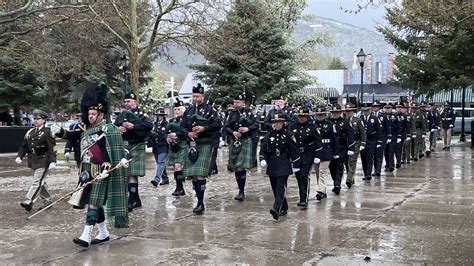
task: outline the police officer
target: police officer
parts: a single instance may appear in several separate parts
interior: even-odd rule
[[[412,109],[408,109],[408,105],[407,105],[403,107],[402,108],[402,112],[405,114],[406,118],[406,136],[403,147],[402,154],[401,164],[405,164],[403,163],[410,164],[411,162],[411,157],[413,146],[413,138],[415,134],[415,126]]]
[[[425,110],[426,111],[427,125],[427,129],[429,133],[429,135],[427,139],[426,151],[425,152],[426,156],[430,156],[431,152],[436,148],[436,135],[439,128],[440,121],[439,114],[435,108],[434,107],[432,103],[428,103]]]
[[[47,118],[47,114],[40,110],[36,110],[33,114],[34,118],[34,127],[27,131],[24,138],[17,155],[18,157],[14,160],[18,164],[22,164],[22,157],[28,156],[28,167],[34,171],[33,177],[33,181],[26,196],[26,200],[19,204],[27,211],[31,211],[32,208],[39,195],[43,202],[43,205],[40,209],[47,207],[51,204],[51,197],[45,181],[48,170],[56,168],[56,143],[54,137],[49,128],[45,127],[45,123]]]
[[[250,108],[245,108],[245,96],[241,93],[237,93],[234,98],[234,108],[229,114],[224,130],[229,140],[229,158],[227,166],[228,170],[234,172],[239,191],[238,195],[234,199],[240,202],[244,201],[245,198],[246,170],[254,167],[253,154],[253,137],[259,126],[255,116]]]
[[[174,177],[176,182],[176,186],[175,191],[171,194],[174,196],[184,196],[185,192],[183,182],[185,182],[185,178],[183,175],[183,171],[184,159],[187,154],[187,142],[184,136],[179,137],[177,133],[180,131],[180,125],[185,109],[183,102],[177,98],[174,104],[174,116],[169,122],[166,130],[168,133],[167,137],[167,141],[170,147],[168,155],[168,165],[174,167]]]
[[[266,174],[269,176],[272,189],[275,199],[273,206],[270,212],[274,219],[278,220],[280,216],[287,215],[288,205],[285,195],[287,184],[288,176],[294,172],[300,171],[300,166],[301,162],[299,150],[294,135],[284,128],[285,122],[286,120],[282,111],[274,114],[272,120],[272,130],[266,134],[261,144],[260,155],[261,166],[266,167]]]
[[[372,178],[372,170],[374,163],[375,155],[377,148],[382,146],[381,132],[382,128],[380,126],[378,118],[371,112],[369,104],[365,103],[362,107],[362,113],[360,117],[365,129],[366,135],[366,145],[365,149],[361,150],[361,158],[364,175],[363,180],[370,181]]]
[[[314,161],[316,148],[321,145],[321,139],[316,130],[316,126],[310,122],[310,111],[308,107],[303,107],[296,112],[297,121],[289,125],[289,130],[294,136],[300,152],[301,160],[301,164],[300,171],[296,172],[295,175],[297,180],[299,191],[299,202],[297,206],[303,209],[307,208],[308,204],[308,199],[310,187],[310,181],[309,174]]]
[[[396,105],[396,115],[398,123],[398,132],[397,141],[395,155],[396,159],[396,163],[395,167],[400,169],[402,162],[402,157],[403,149],[405,145],[405,142],[407,138],[407,134],[409,134],[409,124],[407,120],[407,115],[406,115],[404,110],[406,110],[403,103],[401,102],[397,102]],[[399,138],[400,140],[399,142],[398,140]]]
[[[449,150],[451,145],[451,139],[452,133],[455,123],[455,115],[453,110],[449,102],[445,102],[444,104],[444,108],[440,115],[441,119],[441,125],[444,144],[443,150]]]
[[[348,120],[342,117],[342,110],[340,105],[338,104],[331,107],[331,117],[330,121],[334,124],[336,131],[336,136],[338,140],[339,147],[337,148],[338,152],[331,161],[329,165],[331,176],[334,182],[334,187],[332,191],[337,195],[339,195],[341,189],[341,185],[344,169],[344,163],[347,157],[354,155],[354,148],[355,142],[354,131],[350,126]]]
[[[348,120],[350,126],[354,132],[354,136],[355,140],[354,145],[354,154],[347,157],[345,162],[346,172],[347,170],[346,184],[349,189],[355,182],[354,178],[359,152],[365,149],[367,140],[366,135],[366,130],[360,118],[354,115],[354,111],[358,109],[352,103],[348,103],[345,107],[345,113]]]
[[[222,124],[216,110],[210,105],[204,102],[204,89],[199,82],[192,90],[192,96],[193,104],[185,112],[180,125],[181,129],[177,136],[187,138],[190,148],[188,154],[185,158],[184,170],[183,172],[184,176],[191,176],[193,179],[193,184],[198,200],[196,207],[193,209],[193,213],[200,215],[204,212],[205,208],[204,203],[204,197],[206,186],[206,179],[209,175],[210,170],[212,147],[212,142],[219,136]]]
[[[169,183],[168,177],[164,175],[166,168],[166,164],[168,152],[167,134],[167,130],[168,122],[166,119],[166,114],[163,108],[159,108],[155,110],[156,120],[153,124],[152,135],[149,139],[149,144],[152,148],[152,150],[157,166],[155,177],[151,180],[151,184],[155,187],[157,187],[159,183],[161,185],[165,185]]]
[[[382,141],[382,143],[376,146],[376,151],[374,161],[374,169],[375,173],[372,175],[380,178],[384,154],[385,147],[387,140],[387,136],[390,135],[390,130],[385,113],[381,111],[381,105],[379,101],[375,101],[372,105],[372,111],[379,121],[379,124],[381,128],[380,135],[378,139]]]
[[[338,148],[339,148],[338,138],[336,136],[336,129],[332,122],[327,119],[327,114],[326,107],[318,106],[315,111],[315,119],[314,124],[316,128],[316,133],[319,135],[320,143],[317,143],[317,147],[315,153],[315,159],[314,159],[317,181],[317,190],[316,199],[319,201],[327,197],[326,188],[327,176],[330,174],[326,172],[323,173],[322,170],[325,170],[329,164],[339,152]]]
[[[129,167],[124,170],[128,178],[128,189],[129,193],[128,206],[128,211],[132,212],[134,208],[141,207],[142,205],[139,195],[138,184],[138,176],[145,176],[145,141],[153,128],[153,123],[142,110],[138,108],[137,95],[133,92],[125,95],[124,100],[124,104],[125,110],[117,116],[117,118],[114,123],[120,130],[126,148],[130,153],[133,159],[130,163]]]
[[[397,116],[392,111],[392,105],[388,102],[384,107],[384,111],[386,119],[386,123],[388,127],[386,144],[384,152],[385,158],[385,170],[388,171],[393,172],[395,168],[394,158],[398,142],[401,143],[401,138],[398,134],[398,128],[399,128]]]

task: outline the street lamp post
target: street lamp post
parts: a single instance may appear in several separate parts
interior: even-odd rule
[[[127,84],[127,78],[129,62],[130,60],[127,54],[125,52],[120,59],[120,65],[119,69],[122,69],[123,71],[124,78],[123,83],[123,88],[124,94],[126,94],[128,93]]]
[[[363,50],[362,47],[357,55],[357,59],[360,65],[361,69],[361,84],[360,93],[360,97],[358,101],[358,105],[362,104],[364,102],[363,95],[363,74],[364,70],[363,69],[366,57],[366,55]]]

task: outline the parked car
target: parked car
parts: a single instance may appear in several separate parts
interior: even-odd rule
[[[471,123],[474,119],[474,108],[465,108],[464,113],[465,111],[465,120],[464,124],[465,128],[465,133],[467,133],[467,134],[471,132]],[[454,131],[454,133],[459,133],[461,132],[462,112],[462,108],[458,107],[454,107],[453,109],[455,113],[456,117]]]

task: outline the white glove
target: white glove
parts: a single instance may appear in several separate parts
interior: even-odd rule
[[[399,143],[403,140],[401,138],[397,138],[397,143]]]
[[[449,127],[452,128],[453,126],[453,124],[450,124]]]
[[[51,162],[48,169],[51,170],[56,168],[57,166],[56,162]]]
[[[354,151],[348,150],[347,153],[348,156],[350,156],[354,155]]]
[[[365,149],[365,146],[360,146],[359,151],[361,151]]]
[[[314,161],[315,164],[318,164],[322,161],[318,158],[316,157],[315,156]]]
[[[120,164],[121,167],[128,168],[129,166],[129,160],[125,159],[127,158],[122,158],[119,164]]]
[[[266,167],[267,166],[267,162],[264,160],[263,159],[260,163],[261,167]]]
[[[70,157],[70,153],[68,152],[67,152],[64,154],[66,161],[69,161]]]
[[[95,178],[100,179],[104,179],[108,177],[109,176],[109,172],[107,170],[103,170],[101,174]]]
[[[340,158],[339,155],[334,155],[333,158],[336,159]]]
[[[60,132],[61,131],[61,127],[55,124],[53,124],[50,128],[51,132],[54,134],[56,134]]]
[[[422,138],[425,138],[427,136],[424,134],[423,133]]]
[[[376,148],[380,148],[382,145],[381,144],[377,144],[376,147]]]
[[[412,135],[412,138],[416,138],[416,135]]]
[[[16,165],[17,164],[21,164],[22,163],[22,159],[19,157],[18,156],[15,160]]]
[[[408,137],[407,136],[406,141],[410,141],[411,139],[412,138]]]
[[[391,143],[391,139],[387,139],[386,143],[388,144]]]
[[[438,126],[437,129],[438,130],[440,130],[442,128]]]
[[[436,129],[431,129],[431,132],[436,132],[438,130]]]
[[[294,174],[295,173],[296,173],[300,171],[302,169],[298,168],[292,168]]]

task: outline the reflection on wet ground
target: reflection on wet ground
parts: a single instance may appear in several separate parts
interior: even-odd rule
[[[311,197],[308,210],[300,210],[295,206],[299,199],[295,177],[289,178],[288,197],[290,207],[288,215],[275,222],[269,213],[273,198],[268,178],[258,169],[252,170],[247,179],[246,200],[240,204],[233,200],[237,190],[233,174],[226,171],[227,149],[221,149],[219,155],[219,174],[209,179],[206,194],[206,213],[200,216],[192,215],[192,208],[196,201],[191,182],[185,182],[186,196],[178,198],[171,196],[175,184],[154,188],[149,182],[154,172],[154,160],[149,156],[147,177],[141,178],[141,195],[144,207],[130,214],[130,228],[120,230],[109,228],[113,241],[84,250],[74,245],[71,240],[80,234],[85,220],[84,212],[71,209],[66,203],[61,203],[29,221],[25,219],[27,215],[19,206],[30,183],[29,171],[24,168],[0,167],[0,235],[0,257],[2,263],[31,264],[41,263],[68,264],[188,264],[192,263],[276,265],[314,263],[331,265],[338,264],[362,264],[367,256],[371,262],[397,264],[427,263],[474,264],[474,185],[472,181],[472,150],[465,147],[455,147],[448,152],[438,151],[428,159],[424,158],[414,164],[405,165],[393,173],[386,173],[368,183],[362,181],[360,163],[357,170],[357,184],[351,189],[344,188],[340,196],[328,192],[328,198],[319,203],[315,199],[314,172],[312,176]],[[74,170],[70,170],[64,162],[60,162],[61,167],[47,182],[54,196],[65,194],[73,188],[76,181]]]

